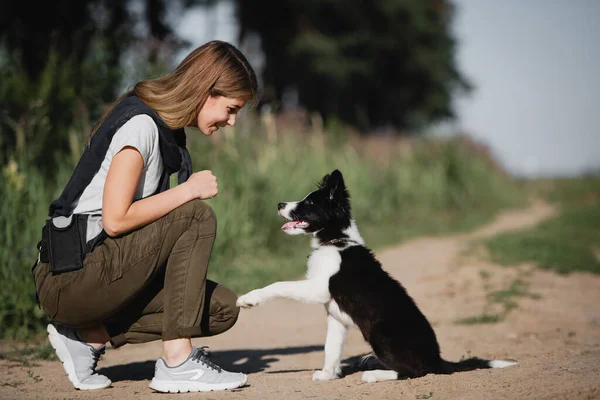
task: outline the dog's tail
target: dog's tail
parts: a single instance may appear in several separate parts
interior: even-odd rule
[[[452,362],[441,359],[441,373],[448,374],[455,373],[453,372],[469,371],[477,369],[496,368],[502,368],[519,364],[516,360],[490,360],[474,357],[456,362]]]

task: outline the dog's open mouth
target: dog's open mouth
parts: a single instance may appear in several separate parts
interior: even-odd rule
[[[306,221],[302,220],[295,220],[287,222],[280,228],[285,231],[297,228],[307,228],[310,224]]]

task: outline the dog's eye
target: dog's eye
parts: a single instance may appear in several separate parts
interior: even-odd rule
[[[312,205],[314,204],[312,200],[310,199],[306,199],[305,203],[308,205]]]

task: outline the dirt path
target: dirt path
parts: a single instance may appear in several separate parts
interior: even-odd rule
[[[447,376],[431,375],[416,379],[368,384],[360,382],[360,372],[351,372],[342,379],[332,382],[312,382],[313,370],[322,368],[323,346],[326,327],[323,307],[280,300],[249,310],[243,310],[236,326],[224,335],[202,340],[194,339],[196,345],[209,345],[215,361],[226,368],[249,373],[249,386],[234,391],[176,395],[178,399],[405,399],[502,399],[539,398],[600,399],[600,277],[576,273],[565,277],[534,269],[529,265],[507,268],[462,255],[471,240],[533,225],[553,214],[552,207],[536,202],[529,209],[505,213],[488,225],[470,234],[439,238],[421,238],[377,253],[385,269],[402,282],[436,330],[444,358],[455,360],[470,355],[492,358],[510,358],[520,360],[520,365],[504,369],[474,371]],[[101,364],[101,371],[114,381],[112,389],[90,392],[73,390],[58,362],[40,362],[38,367],[26,367],[0,360],[0,399],[78,399],[82,398],[131,399],[164,398],[147,387],[153,373],[153,365],[161,350],[160,342],[108,350]],[[505,289],[516,279],[528,283],[527,292],[537,295],[514,298],[518,306],[510,311],[504,320],[496,323],[465,325],[455,323],[456,319],[497,311],[498,305],[489,304],[487,294],[494,290]],[[344,355],[348,364],[370,351],[357,330],[349,335]]]

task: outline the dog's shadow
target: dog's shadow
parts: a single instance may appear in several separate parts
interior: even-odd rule
[[[323,345],[265,349],[249,349],[211,352],[211,359],[225,370],[251,374],[263,371],[279,360],[278,356],[304,354],[323,350]],[[123,381],[132,381],[151,380],[154,374],[155,361],[143,361],[101,368],[96,372],[106,376],[114,382]],[[360,371],[375,369],[384,369],[376,357],[371,357],[367,354],[347,358],[342,361],[342,372],[344,376]],[[267,373],[273,374],[310,371],[314,369],[287,369],[283,370],[268,371]],[[320,369],[323,365],[316,365],[314,370]]]

